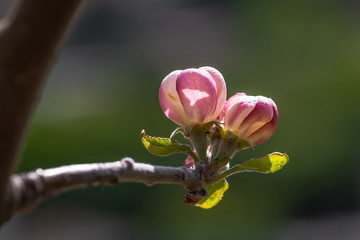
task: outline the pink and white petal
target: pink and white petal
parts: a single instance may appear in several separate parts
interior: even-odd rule
[[[256,105],[256,100],[254,97],[250,96],[241,96],[243,97],[237,99],[227,110],[225,114],[224,120],[225,128],[227,129],[231,129],[234,133],[238,135],[241,131],[240,127],[243,122],[251,112],[252,112]]]
[[[247,138],[250,143],[254,146],[264,142],[272,136],[276,128],[278,119],[278,111],[274,102],[273,113],[273,117],[271,121],[267,123],[262,127],[253,133]]]
[[[246,117],[240,126],[239,130],[242,130],[238,133],[246,138],[272,120],[273,116],[273,109],[272,104],[269,100],[268,98],[261,96],[256,96],[257,100],[256,105],[252,112]]]
[[[201,67],[200,70],[204,70],[210,74],[212,78],[215,82],[216,86],[217,104],[214,112],[211,117],[210,115],[210,120],[208,121],[211,121],[217,118],[222,111],[224,105],[226,101],[227,92],[226,85],[225,81],[221,73],[216,69],[212,67],[206,66],[205,67]]]
[[[176,80],[178,75],[180,74],[181,70],[176,70],[167,75],[162,82],[159,91],[159,100],[161,108],[165,115],[171,120],[180,126],[184,126],[190,124],[190,121],[187,116],[184,110],[176,89]]]
[[[244,94],[243,92],[241,93],[237,93],[229,98],[225,103],[223,109],[219,115],[218,118],[220,121],[224,121],[225,114],[231,105],[233,105],[236,101],[241,100],[242,97],[247,96],[245,92]]]
[[[241,93],[237,93],[229,98],[225,103],[224,107],[225,113],[231,105],[238,101],[242,99],[250,99],[248,98],[243,98],[248,95],[245,94],[247,93],[242,92]],[[251,97],[250,95],[249,97]]]
[[[207,118],[213,113],[216,107],[216,88],[213,80],[207,74],[203,74],[200,70],[196,69],[186,69],[179,74],[176,81],[176,88],[183,107],[188,118],[197,123],[204,123]]]

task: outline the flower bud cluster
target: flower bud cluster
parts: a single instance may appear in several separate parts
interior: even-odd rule
[[[185,135],[189,138],[193,145],[199,156],[205,149],[209,152],[201,154],[204,156],[211,159],[201,159],[204,163],[219,160],[223,156],[211,156],[210,152],[212,148],[224,147],[227,143],[226,151],[230,153],[225,157],[231,158],[233,154],[238,148],[230,146],[234,141],[231,136],[236,136],[239,140],[244,140],[252,146],[262,143],[271,137],[275,130],[278,118],[278,112],[277,107],[272,99],[262,96],[249,96],[244,93],[238,93],[226,100],[227,91],[225,81],[221,73],[213,67],[202,67],[197,69],[193,68],[182,70],[176,70],[167,75],[162,82],[159,91],[159,101],[162,110],[167,117],[185,130]],[[219,128],[226,134],[219,134],[220,140],[210,136],[215,125]],[[186,167],[193,167],[191,160],[187,159],[185,163]],[[193,126],[197,126],[196,131],[189,131]],[[224,151],[220,149],[216,152],[224,155]],[[208,128],[202,128],[198,126],[208,126]],[[206,146],[198,147],[199,143]]]

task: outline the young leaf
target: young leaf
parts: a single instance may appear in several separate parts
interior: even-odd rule
[[[170,155],[174,153],[185,153],[191,156],[196,163],[197,161],[197,157],[194,153],[189,145],[182,144],[176,141],[171,139],[158,137],[154,137],[146,135],[144,130],[143,129],[140,135],[141,141],[146,149],[151,153],[158,156],[166,156]]]
[[[208,196],[201,199],[196,203],[193,205],[200,207],[204,209],[209,209],[213,207],[221,200],[224,193],[228,188],[229,186],[226,180],[224,179],[222,179],[222,180],[208,187],[206,187],[206,189],[208,192]]]
[[[233,168],[236,168],[236,171],[246,171],[264,173],[272,173],[277,171],[281,169],[284,165],[288,163],[289,158],[286,153],[282,153],[274,152],[263,157],[249,160],[242,163],[234,166]]]
[[[216,182],[229,176],[235,173],[244,172],[272,173],[275,172],[281,169],[284,165],[288,163],[289,159],[288,155],[285,153],[281,153],[276,152],[269,154],[261,158],[257,158],[246,161],[240,164],[238,164],[220,174],[214,179],[206,183],[210,184],[214,182]]]

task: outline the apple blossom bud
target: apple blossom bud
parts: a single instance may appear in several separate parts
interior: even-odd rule
[[[202,67],[198,69],[191,68],[184,70],[176,70],[167,75],[162,82],[159,91],[159,100],[161,108],[166,116],[175,123],[181,126],[189,126],[195,124],[201,124],[216,120],[216,119],[222,110],[226,99],[226,84],[220,72],[212,67]]]
[[[230,130],[240,138],[248,141],[253,146],[260,144],[270,138],[274,132],[277,124],[278,116],[278,111],[276,106],[272,99],[261,96],[248,96],[243,93],[238,93],[230,98],[225,104],[222,114],[220,114],[220,120],[224,122],[225,129]]]
[[[184,166],[188,169],[195,169],[195,163],[193,159],[189,156],[187,156],[187,157],[184,161]]]

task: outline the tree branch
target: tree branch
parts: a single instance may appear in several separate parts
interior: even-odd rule
[[[184,167],[177,167],[155,166],[143,163],[136,163],[130,158],[125,158],[120,161],[104,163],[80,164],[59,167],[45,170],[39,169],[32,172],[15,174],[12,175],[8,184],[5,209],[9,215],[28,210],[34,207],[37,202],[41,199],[74,189],[105,184],[115,184],[121,182],[140,182],[149,185],[158,183],[175,184],[183,185],[189,192],[193,192],[202,189],[204,184],[201,180],[202,169],[200,165],[194,170],[187,169]]]
[[[6,215],[7,209],[3,209],[5,199],[4,198],[7,185],[8,179],[14,168],[19,152],[26,127],[33,109],[39,97],[43,81],[49,70],[65,35],[77,11],[83,0],[59,1],[37,0],[17,0],[5,18],[0,21],[0,136],[0,223],[6,221],[10,216]]]

